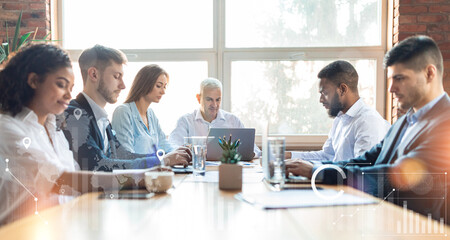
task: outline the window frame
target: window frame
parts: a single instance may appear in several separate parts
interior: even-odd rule
[[[385,70],[383,68],[383,58],[389,42],[388,35],[388,16],[389,1],[380,1],[380,6],[381,46],[354,47],[324,47],[302,48],[297,47],[279,48],[226,48],[225,43],[226,36],[225,27],[226,6],[225,0],[213,0],[213,48],[181,49],[122,49],[130,62],[186,61],[208,61],[208,75],[219,79],[223,84],[223,94],[222,109],[229,111],[231,107],[231,62],[236,61],[245,60],[249,61],[268,60],[286,61],[293,60],[322,60],[343,58],[346,59],[374,59],[377,61],[375,98],[376,106],[376,110],[386,119],[386,100],[387,98]],[[319,149],[327,139],[327,135],[277,135],[286,137],[286,145],[287,149]],[[56,29],[52,33],[53,39],[62,39],[64,20],[62,13],[64,2],[63,0],[52,0],[52,29]],[[73,61],[77,61],[82,51],[81,49],[67,49]],[[261,146],[261,136],[256,136],[256,143]]]

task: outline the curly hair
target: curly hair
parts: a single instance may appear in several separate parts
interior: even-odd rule
[[[64,67],[72,67],[71,61],[67,53],[57,46],[48,44],[36,44],[22,49],[8,62],[4,70],[0,71],[0,111],[3,113],[8,113],[14,116],[20,112],[21,112],[23,107],[28,105],[34,96],[35,91],[28,85],[28,77],[30,73],[34,73],[38,75],[40,83],[41,81],[42,83],[47,75],[55,72]]]
[[[356,70],[351,63],[342,60],[338,60],[331,63],[326,66],[318,73],[317,77],[321,79],[326,78],[337,86],[343,83],[349,86],[350,89],[354,92],[358,92],[358,74]]]

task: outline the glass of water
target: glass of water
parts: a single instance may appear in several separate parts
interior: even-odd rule
[[[204,176],[205,172],[206,161],[207,147],[207,143],[208,137],[204,136],[194,136],[190,137],[184,137],[184,146],[189,147],[192,153],[192,158],[193,172],[194,176]]]
[[[284,186],[285,180],[285,164],[284,160],[285,156],[285,137],[268,137],[267,143],[268,151],[268,162],[266,171],[269,173],[265,176],[268,176],[268,182],[273,186],[275,190],[282,190]]]

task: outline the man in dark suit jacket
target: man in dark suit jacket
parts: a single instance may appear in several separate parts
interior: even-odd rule
[[[342,169],[347,178],[341,176],[336,170],[319,164],[305,161],[293,161],[286,164],[287,172],[308,177],[313,175],[327,184],[335,184],[341,182],[363,190],[381,198],[389,198],[396,204],[405,205],[409,208],[425,215],[430,215],[436,219],[444,218],[446,214],[446,206],[448,185],[447,174],[450,170],[450,99],[443,89],[443,61],[441,53],[435,42],[430,38],[423,36],[417,36],[406,39],[390,50],[385,57],[385,65],[388,71],[388,78],[391,82],[390,90],[397,99],[402,109],[410,109],[405,115],[396,121],[382,141],[364,154],[356,158],[334,163]],[[320,171],[314,172],[320,167]]]
[[[106,103],[116,103],[121,90],[125,88],[123,80],[123,66],[126,62],[126,58],[124,54],[118,50],[97,45],[92,48],[84,50],[80,56],[79,61],[84,86],[83,91],[75,99],[71,101],[69,106],[65,112],[65,125],[63,129],[75,158],[83,170],[111,171],[114,169],[134,169],[149,168],[161,164],[155,154],[138,154],[130,152],[122,147],[116,137],[107,117],[107,113],[104,109]],[[191,158],[189,150],[185,148],[180,148],[169,154],[165,155],[164,160],[164,165],[187,165]],[[154,150],[149,148],[149,152]]]

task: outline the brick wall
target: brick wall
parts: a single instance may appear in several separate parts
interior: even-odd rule
[[[38,28],[36,35],[36,39],[41,39],[49,33],[50,29],[50,0],[0,0],[0,42],[6,40],[6,31],[5,24],[9,25],[8,26],[8,33],[10,38],[13,37],[16,24],[19,15],[21,10],[23,10],[23,13],[21,25],[21,35],[27,32],[34,31]]]
[[[393,44],[395,44],[407,37],[420,34],[430,36],[437,42],[442,52],[444,60],[444,87],[446,92],[450,95],[450,0],[395,0],[394,5]],[[392,102],[392,120],[396,120],[397,113],[396,102]]]

